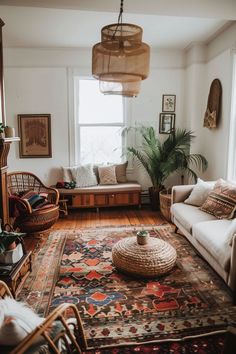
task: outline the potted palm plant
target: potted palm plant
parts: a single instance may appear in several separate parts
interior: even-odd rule
[[[142,127],[136,128],[141,134],[142,142],[140,148],[128,147],[127,151],[137,160],[139,164],[143,166],[151,179],[152,185],[149,190],[151,205],[153,210],[159,210],[159,194],[164,188],[164,182],[170,175],[176,172],[186,173],[196,181],[197,179],[197,175],[193,168],[194,166],[203,171],[207,169],[207,160],[202,154],[190,154],[190,147],[192,142],[195,137],[192,132],[184,129],[180,129],[174,130],[170,133],[165,141],[161,142],[156,133],[153,127]]]

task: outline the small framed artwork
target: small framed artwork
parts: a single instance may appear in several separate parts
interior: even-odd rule
[[[159,133],[162,134],[169,134],[174,131],[175,127],[175,114],[171,113],[172,114],[164,113],[160,113],[159,124]]]
[[[175,112],[176,100],[176,95],[163,95],[162,98],[162,111],[165,112]]]
[[[51,114],[19,114],[18,117],[18,127],[19,135],[21,140],[19,145],[20,151],[20,158],[48,158],[52,157],[51,144]]]

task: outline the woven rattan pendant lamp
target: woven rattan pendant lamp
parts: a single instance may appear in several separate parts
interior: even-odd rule
[[[108,25],[102,28],[101,33],[101,42],[94,45],[92,52],[92,73],[95,78],[99,80],[100,84],[100,91],[105,94],[115,94],[129,97],[133,97],[137,96],[140,90],[141,81],[147,78],[149,72],[150,48],[147,44],[142,42],[142,28],[134,24],[122,23],[123,4],[123,0],[121,0],[120,11],[118,19],[118,23]]]

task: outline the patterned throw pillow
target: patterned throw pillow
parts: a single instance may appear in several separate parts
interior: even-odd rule
[[[76,187],[81,188],[83,187],[87,187],[97,185],[97,179],[94,173],[93,169],[93,165],[89,164],[85,165],[83,165],[71,168],[72,176],[73,180],[76,181]]]
[[[115,169],[116,177],[118,183],[123,183],[127,182],[126,171],[128,165],[128,161],[124,162],[126,163],[120,164],[115,165]]]
[[[221,179],[217,181],[213,190],[208,196],[206,200],[200,208],[200,210],[204,211],[214,216],[219,219],[232,219],[234,215],[236,208],[236,185],[231,184]]]
[[[115,166],[107,166],[105,167],[98,167],[98,171],[99,175],[100,184],[106,185],[110,185],[117,184],[117,182],[115,170]]]

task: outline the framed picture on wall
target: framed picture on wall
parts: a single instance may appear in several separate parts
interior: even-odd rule
[[[18,114],[18,128],[20,139],[19,150],[20,148],[20,158],[48,158],[52,157],[51,144],[51,114]]]
[[[160,113],[159,124],[159,133],[162,134],[170,134],[175,128],[175,114],[171,113],[171,114],[164,113]]]
[[[162,111],[165,112],[175,112],[176,100],[176,95],[164,94],[162,97]]]

